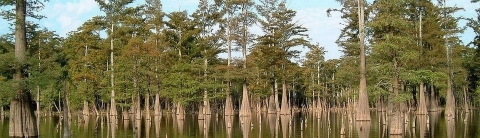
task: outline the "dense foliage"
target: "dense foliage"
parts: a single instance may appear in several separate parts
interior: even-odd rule
[[[300,108],[315,107],[344,107],[357,99],[359,86],[358,9],[354,0],[340,1],[344,7],[340,11],[345,24],[337,43],[344,54],[340,59],[324,59],[324,47],[309,42],[306,28],[293,19],[297,12],[288,8],[285,0],[263,0],[259,2],[231,0],[219,1],[201,0],[198,8],[192,15],[185,11],[163,13],[160,0],[148,0],[141,6],[128,6],[133,0],[122,0],[106,3],[102,0],[96,0],[106,16],[96,16],[85,22],[75,31],[70,32],[65,38],[60,38],[57,33],[32,22],[28,22],[27,31],[28,47],[26,51],[27,62],[20,64],[14,58],[14,40],[11,34],[0,36],[0,106],[8,108],[16,86],[12,76],[17,68],[21,68],[28,77],[22,85],[34,95],[39,91],[41,108],[45,111],[59,111],[63,102],[62,98],[69,98],[70,109],[77,110],[87,107],[103,110],[107,109],[113,97],[120,112],[132,109],[137,100],[141,101],[141,107],[154,108],[150,101],[155,101],[153,95],[159,94],[161,107],[170,110],[178,103],[194,111],[205,101],[211,104],[213,109],[223,109],[227,96],[232,95],[234,108],[239,110],[242,99],[243,85],[246,84],[252,105],[264,106],[273,103],[279,105],[279,96],[288,96],[289,105]],[[366,5],[366,67],[367,90],[370,107],[375,107],[388,101],[408,103],[409,107],[415,108],[418,104],[419,84],[425,84],[427,97],[436,104],[445,105],[448,98],[448,90],[452,91],[454,102],[462,107],[478,107],[480,100],[480,9],[476,9],[479,18],[468,19],[468,27],[472,28],[476,36],[471,42],[461,42],[459,37],[464,29],[457,26],[461,19],[452,16],[460,7],[448,7],[430,0],[379,0]],[[219,54],[241,51],[242,56],[230,59]],[[262,32],[251,32],[248,28],[254,24],[260,26]],[[300,57],[300,52],[294,47],[302,47],[308,51],[305,57]],[[287,91],[286,95],[282,94],[283,89]],[[63,90],[69,94],[63,95]]]

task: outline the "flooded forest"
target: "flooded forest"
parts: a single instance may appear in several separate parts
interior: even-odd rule
[[[58,138],[81,137],[146,137],[179,138],[192,137],[247,138],[274,137],[278,138],[345,137],[375,138],[386,137],[433,137],[437,138],[480,137],[480,120],[478,107],[480,103],[480,0],[471,0],[471,5],[477,5],[474,17],[459,17],[456,13],[466,9],[449,4],[444,0],[331,0],[343,6],[312,14],[341,14],[343,28],[336,42],[342,54],[338,59],[325,59],[326,47],[311,41],[307,28],[296,17],[298,12],[289,8],[289,3],[302,1],[274,0],[198,0],[198,8],[187,11],[163,12],[162,0],[94,0],[103,14],[94,16],[64,37],[36,22],[47,17],[38,13],[45,7],[43,0],[0,0],[1,16],[9,22],[11,32],[1,32],[0,41],[0,137],[43,137]],[[475,35],[472,40],[462,41],[461,37],[466,34]],[[330,26],[317,26],[322,30],[328,31]]]

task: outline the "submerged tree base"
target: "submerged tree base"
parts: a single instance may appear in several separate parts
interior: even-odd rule
[[[38,137],[38,131],[36,123],[36,119],[33,111],[30,104],[31,102],[30,97],[24,97],[22,96],[21,98],[17,98],[12,100],[10,106],[10,111],[9,132],[9,136],[12,137]]]

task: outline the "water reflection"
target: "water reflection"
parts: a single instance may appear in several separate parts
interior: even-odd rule
[[[371,121],[357,121],[356,123],[356,127],[358,135],[359,138],[368,138],[370,137],[370,133]]]
[[[240,123],[242,132],[243,138],[249,138],[250,130],[252,125],[251,124],[251,117],[240,117]]]
[[[455,138],[455,118],[451,117],[446,117],[445,120],[446,118],[447,130],[447,137],[450,138]]]
[[[291,115],[281,115],[280,120],[281,118],[281,122],[282,134],[283,138],[287,138],[288,136],[287,134],[289,133],[287,132],[289,129],[289,125],[291,117]]]
[[[431,133],[430,137],[433,138],[435,138],[437,135],[437,130],[436,130],[439,125],[438,122],[439,118],[441,113],[439,112],[429,112],[429,120],[428,118],[427,122],[428,120],[427,125],[430,130],[430,135]],[[446,131],[445,129],[444,131]]]
[[[273,136],[277,137],[278,133],[278,115],[276,114],[268,114],[267,117],[268,117],[269,131],[271,136]]]
[[[417,122],[416,127],[418,127],[420,135],[420,138],[424,138],[426,136],[427,128],[427,120],[428,118],[427,117],[429,116],[425,115],[418,115],[417,117],[416,124]]]
[[[249,117],[227,116],[214,114],[205,116],[204,120],[198,120],[198,114],[185,114],[183,119],[178,118],[176,113],[169,113],[153,116],[151,121],[146,119],[145,114],[139,119],[135,119],[135,114],[122,114],[118,116],[110,116],[103,113],[98,116],[94,115],[88,116],[72,114],[71,133],[72,137],[124,138],[139,137],[144,138],[148,137],[167,138],[181,138],[188,137],[209,138],[213,137],[226,138],[256,137],[275,138],[297,138],[326,137],[334,138],[339,137],[354,138],[358,137],[363,138],[371,137],[375,138],[386,137],[390,137],[388,131],[390,130],[389,126],[385,120],[388,120],[385,112],[371,112],[372,120],[369,122],[364,122],[354,121],[351,115],[343,112],[324,111],[320,114],[314,113],[295,113],[291,115],[264,114],[260,114]],[[429,115],[415,115],[415,113],[407,113],[402,120],[404,137],[421,137],[436,138],[459,137],[477,137],[480,132],[480,121],[478,112],[472,112],[469,114],[460,114],[452,119],[446,119],[441,112],[429,112]],[[58,138],[63,136],[64,128],[63,120],[59,116],[44,116],[40,118],[40,127],[41,137],[47,137]],[[8,137],[8,116],[2,121],[0,117],[0,137]],[[404,120],[410,120],[406,126]]]
[[[154,116],[154,120],[155,134],[156,138],[160,138],[160,130],[161,124],[160,126],[161,122],[161,117],[160,115],[156,115]]]
[[[224,121],[226,128],[226,130],[227,138],[232,138],[232,131],[233,121],[234,117],[232,116],[225,116],[225,121]]]

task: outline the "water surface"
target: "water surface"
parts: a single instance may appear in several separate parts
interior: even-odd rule
[[[344,112],[329,112],[311,113],[300,112],[290,116],[265,114],[255,114],[251,117],[226,116],[213,114],[207,117],[203,120],[198,120],[196,114],[186,114],[184,119],[178,119],[176,115],[171,113],[165,113],[160,116],[152,116],[149,120],[144,116],[140,119],[136,119],[132,114],[127,117],[118,116],[116,120],[106,116],[94,116],[72,115],[71,132],[72,137],[77,138],[107,138],[111,137],[122,138],[143,137],[170,138],[199,138],[203,137],[216,138],[285,138],[289,137],[296,138],[310,138],[314,137],[331,138],[369,137],[374,138],[378,138],[389,137],[388,132],[388,122],[386,122],[385,113],[379,112],[371,112],[372,118],[371,122],[359,122],[353,121],[352,114]],[[480,120],[476,111],[469,114],[458,112],[456,118],[451,120],[446,120],[441,112],[430,112],[428,116],[417,116],[413,113],[403,115],[404,123],[403,137],[417,138],[417,137],[440,138],[451,138],[455,137],[480,138]],[[40,137],[57,138],[63,137],[63,124],[60,117],[56,116],[46,116],[40,118]],[[8,117],[0,120],[0,137],[8,137]]]

